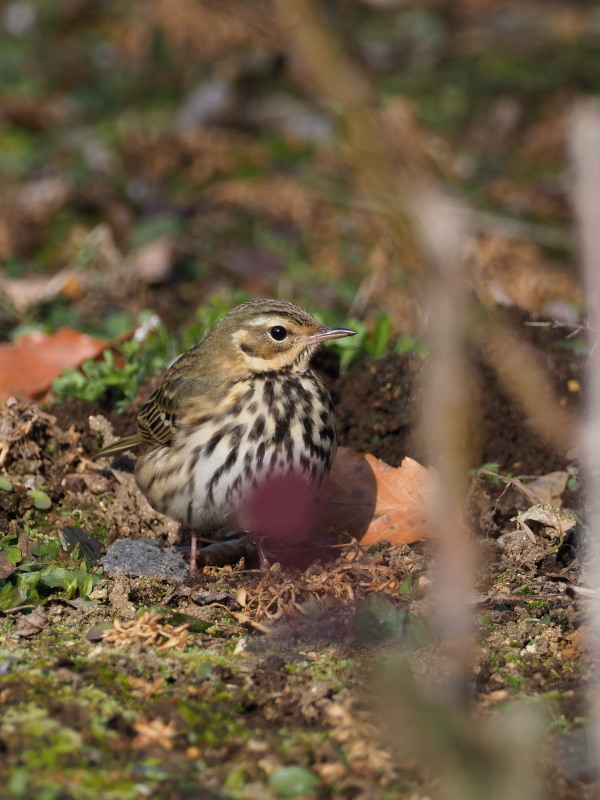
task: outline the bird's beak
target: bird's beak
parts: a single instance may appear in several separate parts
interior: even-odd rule
[[[356,331],[350,329],[329,327],[327,326],[322,326],[318,331],[307,337],[310,344],[311,343],[319,343],[323,341],[356,335]]]

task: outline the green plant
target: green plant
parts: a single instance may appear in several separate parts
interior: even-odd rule
[[[24,604],[40,603],[55,590],[62,589],[67,600],[75,597],[88,598],[93,589],[101,581],[101,576],[92,570],[88,559],[80,556],[79,545],[66,549],[58,539],[42,540],[30,538],[27,534],[20,536],[17,544],[17,534],[7,534],[0,538],[0,611]]]
[[[160,325],[142,342],[132,339],[104,352],[102,359],[85,361],[79,368],[68,369],[52,383],[53,399],[58,403],[70,396],[78,397],[91,402],[103,401],[112,405],[120,412],[135,397],[144,380],[167,366],[173,355],[172,342],[164,327]],[[117,361],[124,361],[122,366]]]
[[[247,299],[245,295],[239,293],[232,295],[214,295],[210,297],[208,305],[200,308],[197,313],[197,320],[177,335],[171,335],[161,323],[155,326],[143,342],[133,338],[104,352],[101,360],[86,360],[80,367],[67,370],[51,384],[54,402],[64,401],[69,396],[78,397],[91,402],[102,402],[122,411],[135,397],[144,381],[167,367],[174,358],[200,342],[210,328],[234,305]],[[141,324],[148,319],[148,311],[137,320]]]

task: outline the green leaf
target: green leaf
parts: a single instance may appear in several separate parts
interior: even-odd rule
[[[47,586],[51,588],[59,588],[68,586],[72,579],[73,570],[67,569],[54,564],[51,564],[43,569],[40,574],[41,581]]]
[[[380,315],[377,319],[374,336],[366,345],[367,352],[373,357],[378,358],[382,356],[387,350],[391,333],[391,321],[387,315]]]
[[[22,604],[28,600],[27,596],[23,590],[9,582],[0,588],[0,609],[8,609]]]
[[[0,489],[11,493],[14,489],[14,487],[10,480],[5,476],[0,475]]]
[[[314,793],[321,784],[320,780],[313,772],[306,768],[295,765],[291,765],[277,769],[269,776],[269,787],[276,792],[283,798],[293,798]]]
[[[48,510],[52,505],[52,501],[46,493],[38,489],[27,490],[26,495],[33,499],[33,503],[35,507],[39,510]]]
[[[6,558],[11,564],[16,565],[20,563],[23,559],[22,553],[19,547],[15,546],[12,546],[3,552]]]

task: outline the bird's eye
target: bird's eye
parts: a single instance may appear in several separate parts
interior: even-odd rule
[[[270,328],[269,334],[275,341],[280,342],[284,340],[287,336],[288,332],[285,327],[277,325]]]

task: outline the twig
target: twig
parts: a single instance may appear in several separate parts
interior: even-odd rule
[[[589,100],[581,103],[575,108],[570,128],[569,145],[574,168],[573,198],[576,211],[581,253],[581,267],[591,328],[600,329],[600,103]],[[589,640],[595,665],[590,682],[590,726],[596,763],[600,763],[600,684],[598,676],[598,665],[600,659],[600,596],[596,590],[600,582],[600,349],[593,345],[588,361],[587,402],[580,434],[588,509],[589,536],[587,546],[588,563],[587,567],[588,603],[588,622],[591,633]]]

